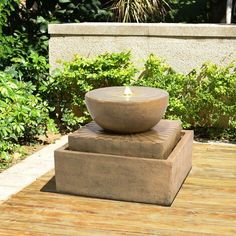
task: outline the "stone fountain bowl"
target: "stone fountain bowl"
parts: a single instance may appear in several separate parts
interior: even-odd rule
[[[163,90],[154,88],[146,87],[130,87],[133,95],[124,95],[124,87],[106,87],[104,88],[96,89],[86,93],[85,97],[86,105],[91,116],[95,122],[105,130],[110,131],[117,133],[134,133],[143,132],[147,131],[156,125],[160,121],[164,114],[168,105],[168,100],[169,96],[167,92]]]

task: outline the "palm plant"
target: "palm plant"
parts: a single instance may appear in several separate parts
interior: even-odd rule
[[[168,3],[164,0],[115,0],[111,1],[108,1],[109,9],[113,11],[114,15],[114,21],[123,22],[158,22],[163,21],[169,7]]]

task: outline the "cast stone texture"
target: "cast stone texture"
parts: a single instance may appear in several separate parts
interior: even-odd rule
[[[129,156],[148,158],[161,159],[166,159],[169,155],[180,139],[182,127],[181,126],[181,122],[177,120],[176,121],[168,120],[161,120],[158,124],[149,131],[141,133],[133,134],[121,135],[113,133],[108,133],[103,131],[103,129],[94,122],[92,122],[81,128],[72,134],[70,134],[68,138],[69,142],[69,149],[74,151],[87,152],[110,154],[114,155]]]
[[[67,145],[55,151],[55,169],[56,185],[57,191],[62,192],[85,196],[111,199],[129,201],[151,203],[165,205],[170,205],[190,170],[192,165],[192,153],[193,131],[183,131],[181,139],[166,160],[122,156],[87,152],[69,151]]]

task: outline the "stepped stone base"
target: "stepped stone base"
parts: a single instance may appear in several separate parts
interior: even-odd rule
[[[62,147],[55,151],[55,169],[56,185],[57,191],[78,195],[85,196],[119,200],[167,205],[171,205],[173,200],[190,170],[192,165],[192,155],[193,131],[182,131],[182,137],[166,160],[146,158],[94,153],[74,151],[68,150],[68,145]]]
[[[69,142],[69,150],[75,151],[108,154],[123,156],[128,156],[161,159],[166,159],[169,155],[179,140],[180,140],[182,127],[181,126],[181,122],[177,120],[162,120],[149,131],[141,133],[133,134],[125,134],[107,133],[99,126],[94,122],[92,122],[81,128],[72,134],[68,136]]]

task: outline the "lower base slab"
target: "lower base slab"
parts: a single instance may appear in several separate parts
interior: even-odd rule
[[[77,195],[102,198],[118,200],[157,204],[169,206],[173,201],[183,182],[191,169],[192,163],[192,155],[193,131],[182,131],[182,137],[174,149],[166,160],[151,159],[136,157],[129,157],[85,152],[71,151],[67,149],[68,145],[63,146],[55,151],[55,169],[56,187],[58,192],[70,193]]]

